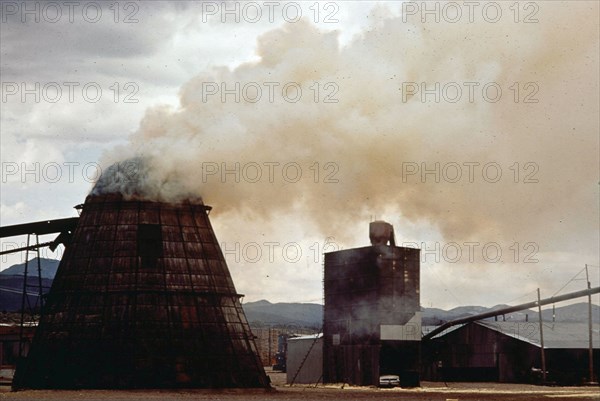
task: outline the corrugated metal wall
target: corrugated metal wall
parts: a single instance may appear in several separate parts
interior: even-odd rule
[[[539,346],[505,334],[476,323],[472,322],[424,343],[423,373],[427,380],[440,381],[489,381],[523,383],[541,383],[541,356]],[[567,385],[581,384],[588,380],[588,349],[545,349],[547,375],[548,380]],[[596,349],[594,355],[595,371],[598,370],[600,350]],[[532,372],[532,367],[537,369],[538,373]]]
[[[225,261],[208,218],[208,208],[200,203],[173,204],[142,201],[126,201],[119,195],[88,196],[82,211],[78,226],[60,264],[42,319],[26,364],[17,369],[15,386],[24,388],[257,387],[267,386],[268,381],[257,354],[254,341]]]
[[[295,384],[314,384],[319,383],[322,379],[323,355],[323,342],[322,338],[315,338],[315,336],[308,336],[297,338],[288,338],[286,380],[289,385],[293,379]]]

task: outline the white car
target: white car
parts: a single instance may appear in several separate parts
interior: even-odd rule
[[[400,380],[398,375],[383,375],[385,376],[380,376],[379,382],[379,386],[382,387],[395,387],[400,385]]]

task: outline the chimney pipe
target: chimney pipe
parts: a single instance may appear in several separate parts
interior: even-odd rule
[[[370,223],[369,228],[369,235],[372,246],[383,245],[387,245],[389,241],[389,246],[396,246],[395,241],[395,237],[393,227],[391,224],[384,221],[378,220]]]

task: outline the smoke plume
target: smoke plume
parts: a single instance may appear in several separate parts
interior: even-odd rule
[[[219,213],[235,213],[264,221],[299,210],[325,233],[341,234],[356,215],[391,210],[414,222],[425,221],[437,227],[444,237],[464,240],[481,237],[543,241],[550,231],[559,230],[595,233],[597,220],[598,166],[598,34],[594,19],[586,16],[599,13],[597,2],[541,3],[535,24],[516,23],[509,16],[494,24],[478,18],[472,23],[421,23],[419,19],[385,16],[385,10],[375,9],[372,27],[341,47],[337,32],[325,32],[305,20],[280,27],[260,36],[255,48],[260,61],[243,64],[233,70],[223,67],[203,71],[181,87],[179,107],[156,106],[148,111],[128,146],[110,154],[107,163],[134,158],[143,158],[145,178],[137,194],[152,199],[175,201],[191,195],[200,196]],[[436,102],[434,93],[423,97],[421,82],[429,89],[450,84]],[[437,183],[435,173],[421,175],[424,168],[434,170],[439,162]],[[456,86],[462,89],[462,97],[454,102]],[[457,164],[462,170],[460,179],[455,182]],[[498,101],[494,89],[498,87],[503,91]],[[502,177],[495,181],[500,165]]]

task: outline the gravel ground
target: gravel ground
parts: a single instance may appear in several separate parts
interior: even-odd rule
[[[270,391],[253,389],[235,390],[144,390],[126,391],[104,390],[64,391],[51,390],[10,392],[7,388],[0,392],[0,400],[39,400],[66,401],[75,400],[98,401],[150,401],[157,400],[164,401],[187,400],[250,400],[288,401],[301,400],[338,400],[342,401],[363,400],[401,400],[448,401],[452,400],[467,401],[483,400],[488,401],[544,400],[551,401],[567,400],[571,401],[588,400],[600,400],[600,387],[551,387],[515,384],[487,383],[455,383],[423,382],[422,387],[413,389],[381,389],[373,387],[357,387],[334,385],[322,385],[316,386],[296,385],[292,387],[285,385],[285,374],[268,371],[272,381],[274,389]]]

